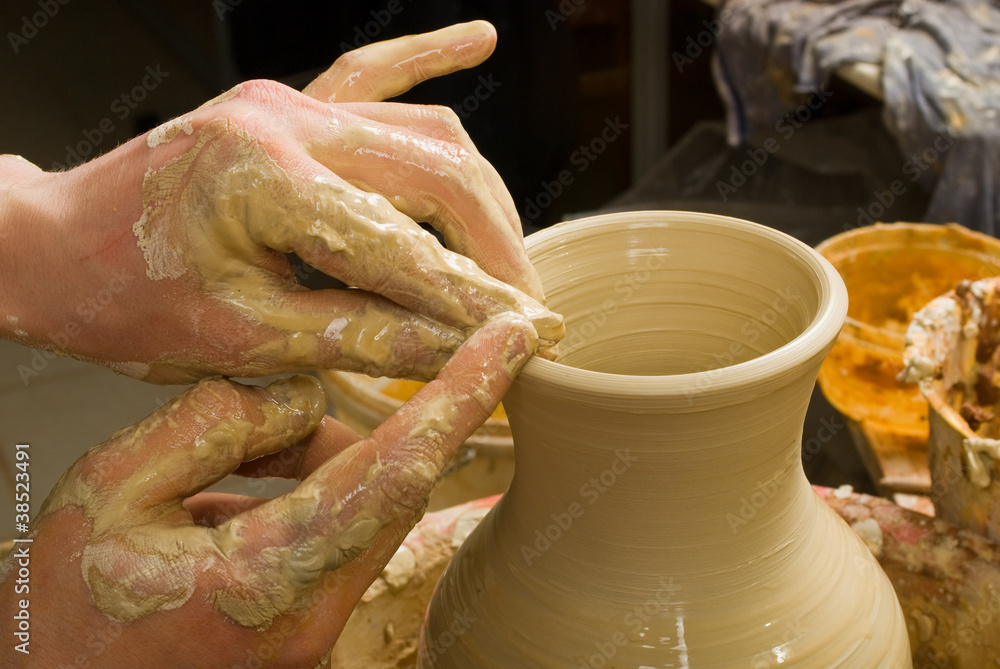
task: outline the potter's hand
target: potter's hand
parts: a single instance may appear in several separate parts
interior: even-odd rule
[[[48,174],[12,157],[0,158],[0,240],[13,239],[2,272],[18,282],[0,298],[0,333],[30,344],[105,363],[126,374],[154,382],[177,383],[212,375],[252,376],[320,368],[336,368],[382,375],[430,378],[470,332],[500,312],[519,312],[535,324],[545,349],[562,335],[561,319],[541,306],[539,282],[523,250],[519,221],[511,197],[448,109],[361,100],[396,94],[425,78],[477,63],[491,52],[496,36],[490,25],[477,22],[350,52],[310,87],[311,97],[270,81],[250,81],[100,158],[65,173]],[[306,291],[298,284],[285,254],[292,252],[353,289]],[[446,250],[413,222],[426,220],[440,230],[455,253]]]
[[[365,440],[323,415],[324,395],[312,378],[299,376],[258,389],[218,379],[203,381],[155,414],[84,455],[57,485],[31,528],[31,666],[150,667],[315,667],[332,646],[355,605],[421,515],[433,482],[459,446],[490,413],[537,342],[533,328],[523,317],[505,313],[476,332],[433,381]],[[241,471],[304,477],[295,492],[267,501],[232,495],[197,493],[239,467]],[[5,638],[12,639],[16,595],[0,599]],[[14,594],[17,553],[0,572],[1,591]],[[0,658],[14,657],[13,642],[0,645]]]

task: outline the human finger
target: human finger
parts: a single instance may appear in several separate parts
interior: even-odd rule
[[[249,563],[244,572],[254,583],[263,578],[270,590],[304,592],[328,571],[337,569],[364,553],[369,564],[367,576],[373,579],[387,555],[366,553],[387,531],[400,540],[422,513],[428,496],[441,471],[457,449],[489,415],[538,343],[532,326],[520,315],[505,313],[484,326],[461,348],[438,376],[366,438],[316,469],[295,491],[256,508],[232,521],[242,528],[240,554]],[[258,555],[267,555],[268,565],[259,565]],[[217,529],[222,533],[231,531],[225,524]],[[279,569],[281,574],[263,573]]]
[[[256,478],[263,477],[271,477],[291,479],[304,479],[322,464],[357,442],[361,440],[361,436],[351,428],[329,416],[324,416],[319,426],[305,439],[277,453],[271,454],[250,462],[243,463],[234,473],[241,476]]]
[[[321,131],[323,140],[308,144],[309,154],[336,175],[367,192],[390,194],[393,206],[414,220],[427,222],[443,234],[448,248],[470,258],[488,274],[519,289],[539,301],[544,299],[540,281],[524,250],[520,220],[510,195],[496,171],[480,154],[462,127],[456,114],[448,108],[384,103],[339,106],[334,121]]]
[[[325,102],[379,101],[400,95],[422,81],[478,65],[492,53],[496,42],[496,30],[486,21],[475,21],[451,26],[432,32],[373,43],[343,54],[330,67],[303,90],[306,95]]]
[[[278,331],[264,343],[243,356],[244,364],[230,373],[235,376],[254,376],[273,373],[276,368],[287,372],[333,369],[363,373],[373,376],[424,379],[433,378],[451,354],[466,338],[464,331],[408,309],[370,291],[355,289],[324,289],[320,290],[294,290],[278,293],[264,291],[255,294],[243,293],[239,306],[251,319],[261,319]],[[288,247],[300,251],[308,262],[317,262],[316,268],[329,272],[338,271],[328,262],[314,260],[315,252],[305,252],[306,241]],[[348,275],[330,274],[342,279]]]
[[[306,263],[357,288],[379,294],[412,311],[468,334],[499,313],[514,311],[530,319],[545,347],[555,344],[563,334],[562,318],[519,290],[486,274],[471,259],[443,248],[435,238],[394,207],[386,197],[358,189],[307,156],[297,156],[293,176],[282,177],[297,182],[276,190],[271,205],[279,212],[284,225],[274,226],[275,211],[248,211],[247,228],[255,243],[283,252],[296,252]]]
[[[389,103],[379,105],[363,103],[350,105],[344,104],[343,109],[355,111],[359,116],[388,125],[403,125],[411,131],[441,141],[458,145],[474,156],[480,167],[488,188],[504,211],[509,223],[519,237],[522,237],[522,228],[516,206],[499,173],[481,154],[455,113],[447,107],[431,105],[408,105]]]
[[[161,514],[166,507],[179,506],[182,500],[224,478],[243,461],[279,450],[305,437],[319,423],[326,408],[325,396],[317,380],[306,375],[277,380],[266,388],[242,385],[219,378],[202,381],[140,423],[117,434],[110,440],[92,450],[78,462],[60,484],[64,489],[49,498],[44,514],[68,503],[77,503],[78,490],[86,489],[102,500],[113,500],[114,506],[125,511],[135,523],[140,523],[146,513]],[[120,521],[119,517],[101,513],[110,522]]]
[[[268,499],[239,494],[215,492],[201,492],[184,500],[183,505],[190,515],[194,524],[206,527],[213,527],[235,516],[250,510],[268,501]]]

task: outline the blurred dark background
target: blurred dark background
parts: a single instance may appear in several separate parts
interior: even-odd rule
[[[244,79],[271,78],[300,89],[346,50],[372,41],[432,30],[460,21],[485,18],[495,24],[500,38],[495,55],[477,68],[425,83],[400,98],[408,102],[440,104],[455,108],[476,145],[503,177],[529,231],[575,215],[609,209],[674,208],[732,214],[779,228],[811,244],[856,225],[857,210],[899,173],[900,161],[878,120],[879,102],[834,80],[835,103],[825,106],[730,197],[721,197],[717,185],[746,159],[745,149],[725,143],[724,110],[711,78],[713,8],[702,0],[485,0],[377,0],[373,2],[315,0],[3,0],[0,17],[0,153],[17,153],[48,170],[69,168],[193,108]],[[871,491],[845,429],[805,464],[814,482],[835,485],[846,481]],[[916,220],[926,197],[914,189],[896,203],[891,220]],[[816,393],[806,425],[807,438],[836,412]]]
[[[667,47],[697,33],[713,9],[699,0],[672,2],[601,0],[477,0],[467,1],[395,0],[359,1],[307,0],[6,0],[0,7],[0,152],[20,154],[47,169],[73,166],[196,106],[245,78],[271,78],[300,89],[344,51],[367,42],[436,29],[462,20],[487,19],[498,28],[497,52],[480,67],[425,83],[400,98],[409,102],[442,104],[455,108],[476,144],[503,176],[528,224],[545,226],[571,213],[597,209],[629,187],[635,175],[696,122],[722,116],[722,108],[710,79],[707,51],[676,76]],[[550,196],[564,169],[573,179],[554,199]],[[619,130],[611,142],[596,141],[607,126]],[[160,80],[152,84],[147,68],[160,72]],[[645,107],[641,119],[635,113],[635,98]],[[601,153],[581,151],[593,144]]]

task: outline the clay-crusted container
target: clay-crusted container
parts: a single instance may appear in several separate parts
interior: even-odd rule
[[[842,233],[823,242],[816,248],[843,276],[849,295],[849,312],[837,342],[820,371],[818,382],[827,400],[846,417],[848,426],[868,471],[883,494],[900,493],[929,494],[930,478],[927,461],[928,414],[926,401],[917,388],[898,379],[902,370],[906,328],[916,311],[932,299],[953,288],[961,279],[973,280],[1000,274],[1000,241],[957,225],[939,225],[906,223],[876,224]]]
[[[422,633],[419,666],[425,669],[477,669],[688,666],[704,668],[774,666],[803,668],[911,667],[904,617],[888,580],[859,538],[814,494],[801,467],[802,423],[820,365],[835,341],[847,310],[847,293],[837,272],[812,249],[777,231],[728,217],[686,212],[626,212],[567,222],[529,236],[525,247],[542,280],[549,306],[567,319],[558,362],[534,358],[528,361],[505,398],[518,463],[511,487],[459,549],[437,587]]]
[[[509,486],[514,470],[514,453],[509,424],[505,414],[498,410],[467,440],[446,469],[431,495],[428,510],[433,511],[504,492]],[[327,392],[331,412],[336,418],[365,437],[401,406],[407,393],[393,392],[400,383],[390,378],[375,378],[356,373],[336,371],[323,371],[318,374]]]
[[[917,313],[908,330],[903,380],[917,384],[927,401],[930,411],[929,461],[932,480],[931,496],[937,515],[950,522],[998,541],[1000,537],[1000,404],[1000,277],[971,282],[963,282],[954,290],[933,300]]]

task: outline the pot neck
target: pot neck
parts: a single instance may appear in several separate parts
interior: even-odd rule
[[[655,395],[601,397],[599,392],[568,388],[555,393],[551,383],[537,383],[530,373],[520,376],[505,399],[515,445],[516,473],[502,508],[516,537],[509,545],[522,547],[520,558],[526,563],[545,560],[554,566],[586,556],[619,569],[643,570],[652,562],[670,562],[672,573],[725,570],[733,563],[743,564],[791,540],[809,520],[811,490],[801,467],[800,451],[802,426],[818,368],[818,359],[805,372],[786,376],[785,382],[762,394],[749,382],[742,400],[679,408],[672,397],[658,403]]]

